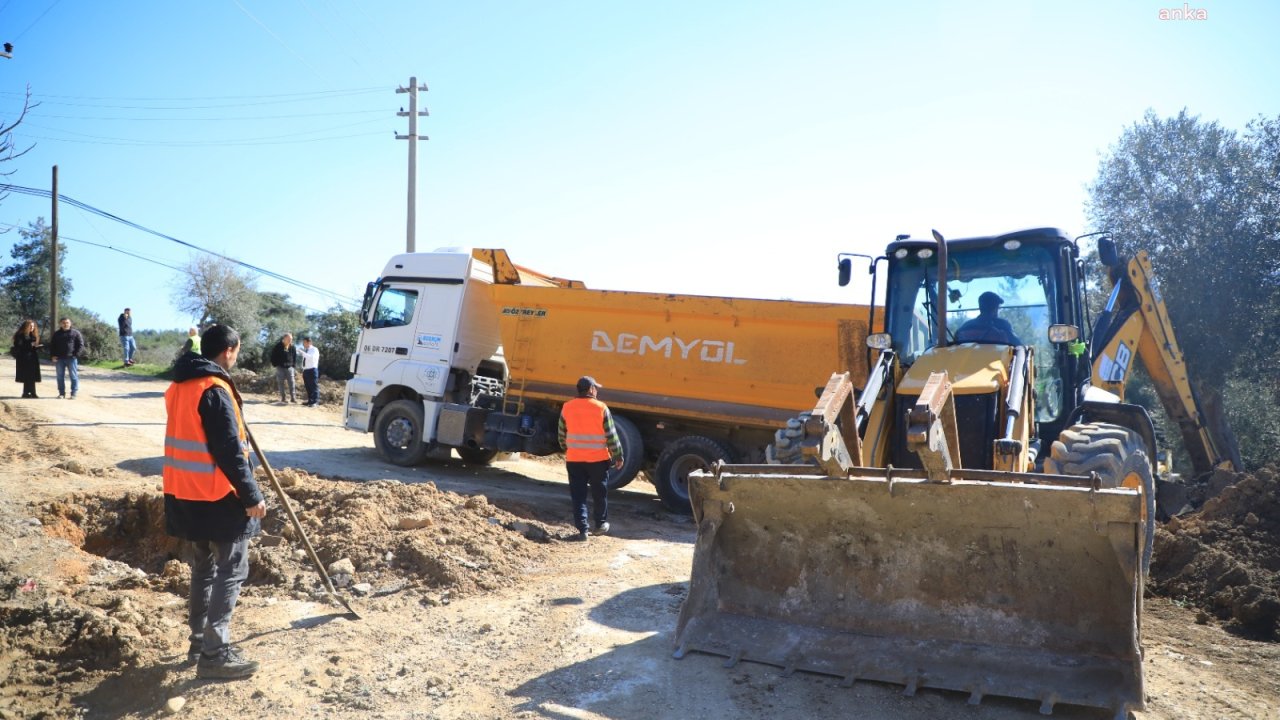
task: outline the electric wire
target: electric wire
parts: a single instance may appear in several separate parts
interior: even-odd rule
[[[31,24],[14,38],[13,43],[19,41],[28,32],[33,28],[55,7],[62,1],[60,0],[54,0]]]
[[[59,233],[59,242],[64,241],[87,245],[108,250],[122,254],[181,273],[187,273],[187,268],[168,263],[107,244],[72,237]],[[288,302],[301,308],[312,315],[322,315],[330,310],[322,310],[289,298]],[[0,223],[0,225],[9,229],[18,229],[22,226],[12,223]]]
[[[336,302],[357,305],[359,301],[351,296],[345,296],[322,287],[310,284],[222,254],[160,232],[61,194],[58,194],[59,201],[132,228],[161,238],[188,248],[214,256],[239,266],[296,287],[332,299]],[[8,184],[0,184],[0,192],[11,192],[48,199],[52,197],[52,191]]]
[[[300,62],[304,66],[310,70],[322,81],[326,80],[323,74],[300,55],[279,36],[264,23],[247,10],[238,0],[231,0],[232,3],[264,30]]]
[[[324,133],[383,122],[383,118],[372,119],[311,130],[299,130],[284,134],[247,138],[220,140],[215,139],[200,142],[211,144],[252,144],[289,138],[295,138],[300,135],[308,135],[320,133]],[[132,138],[124,138],[95,135],[37,124],[29,123],[24,121],[24,125],[49,132],[59,132],[90,139],[123,142],[136,142],[145,144],[175,142],[189,142],[187,141],[151,141]]]
[[[229,146],[241,147],[287,145],[379,136],[383,136],[386,132],[368,132],[328,137],[288,140],[249,142],[195,141],[132,141],[86,140],[39,135],[23,134],[24,138],[54,142],[62,142],[82,144],[107,145],[130,147],[172,147],[177,148],[188,147]]]

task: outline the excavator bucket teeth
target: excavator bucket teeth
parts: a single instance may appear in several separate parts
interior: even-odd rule
[[[924,477],[889,478],[887,471],[856,468],[849,478],[829,478],[802,466],[725,466],[717,476],[697,472],[689,480],[698,531],[688,597],[681,610],[676,637],[677,657],[695,651],[841,677],[846,684],[866,680],[961,691],[974,703],[989,695],[1029,698],[1049,707],[1061,703],[1111,708],[1119,712],[1143,706],[1138,620],[1140,611],[1140,495],[1129,489],[1094,489],[1086,482],[1054,484],[1044,475],[1040,484],[965,480],[961,470],[947,483],[925,481]]]

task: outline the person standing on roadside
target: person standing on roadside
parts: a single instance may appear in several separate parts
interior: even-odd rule
[[[297,348],[293,344],[293,337],[291,333],[285,333],[282,338],[273,348],[270,354],[270,360],[276,371],[276,380],[281,403],[290,402],[296,403],[295,368],[298,362],[298,355]],[[286,399],[286,385],[288,393],[288,399]]]
[[[201,351],[201,339],[197,327],[189,327],[188,336],[181,349],[179,355],[184,354],[188,352],[192,352],[198,355]]]
[[[136,344],[133,335],[132,324],[131,309],[126,307],[118,318],[118,328],[122,348],[123,362],[124,366],[132,366],[134,364],[134,355],[136,351]]]
[[[16,361],[15,381],[23,384],[22,398],[37,398],[35,385],[41,381],[41,371],[38,350],[44,346],[40,342],[38,326],[32,319],[25,319],[13,336],[11,352]]]
[[[301,339],[303,344],[302,359],[303,367],[302,374],[307,396],[306,407],[313,407],[319,405],[318,392],[318,381],[319,371],[318,366],[320,358],[319,351],[313,344],[310,336],[305,336]]]
[[[72,327],[71,319],[65,317],[60,320],[60,326],[51,337],[51,354],[56,366],[56,380],[59,400],[66,398],[66,375],[70,374],[70,399],[76,399],[79,387],[78,372],[78,360],[84,348],[84,339],[80,332]]]
[[[565,454],[575,526],[578,532],[573,540],[586,541],[589,536],[587,505],[588,490],[592,497],[596,533],[605,534],[609,532],[606,477],[610,466],[620,469],[624,461],[622,447],[608,407],[597,399],[598,389],[603,387],[590,376],[582,376],[577,383],[578,397],[563,405],[558,425],[559,443]]]
[[[163,473],[166,533],[190,542],[194,551],[190,592],[188,662],[196,661],[198,678],[234,679],[251,676],[260,664],[247,659],[230,642],[230,622],[243,583],[249,574],[248,546],[252,537],[258,534],[267,507],[253,474],[240,396],[229,374],[238,357],[241,337],[230,326],[214,325],[202,335],[200,355],[185,353],[174,365],[174,381],[164,394],[167,416]]]

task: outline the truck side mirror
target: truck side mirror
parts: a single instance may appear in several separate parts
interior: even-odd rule
[[[838,262],[838,282],[839,286],[844,287],[850,283],[852,269],[851,258],[841,258]]]
[[[1120,260],[1116,245],[1113,239],[1109,237],[1103,237],[1098,242],[1098,252],[1099,258],[1102,264],[1107,267],[1115,267],[1120,264]]]

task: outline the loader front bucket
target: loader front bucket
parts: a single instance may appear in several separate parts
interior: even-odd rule
[[[841,677],[846,684],[864,680],[903,684],[909,696],[920,686],[967,692],[972,705],[988,694],[1037,700],[1047,715],[1057,702],[1111,708],[1121,717],[1144,704],[1138,624],[1141,599],[1141,499],[1134,489],[1096,489],[1085,478],[956,470],[948,483],[927,482],[922,472],[859,468],[839,480],[816,474],[817,468],[774,466],[720,466],[717,476],[700,472],[690,477],[691,500],[698,529],[689,592],[678,619],[675,657],[693,650],[726,656],[728,666],[742,659]]]

